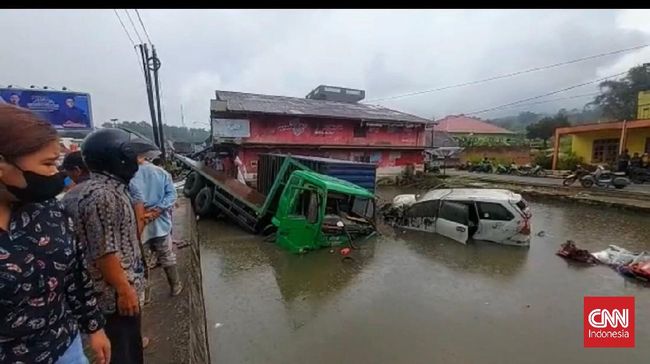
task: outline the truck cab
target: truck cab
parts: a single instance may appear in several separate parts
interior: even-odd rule
[[[277,211],[272,220],[273,225],[277,228],[276,240],[277,244],[291,252],[300,253],[324,247],[336,246],[352,242],[356,237],[370,235],[375,229],[375,203],[373,194],[357,185],[332,177],[307,170],[299,170],[292,173],[280,197]]]

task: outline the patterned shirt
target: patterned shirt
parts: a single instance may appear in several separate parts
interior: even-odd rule
[[[129,282],[135,289],[141,301],[144,296],[145,279],[144,274],[144,264],[137,234],[137,226],[134,212],[127,189],[127,185],[115,177],[108,175],[93,173],[88,180],[76,186],[65,195],[62,201],[67,211],[73,219],[77,227],[76,232],[77,239],[88,246],[89,271],[95,283],[95,288],[99,294],[99,305],[105,314],[116,313],[116,291],[109,283],[104,280],[101,272],[96,264],[96,260],[108,254],[115,253],[119,259]]]
[[[85,266],[83,242],[74,240],[73,221],[64,214],[63,206],[53,199],[40,204],[29,204],[19,207],[12,212],[8,231],[0,230],[0,363],[54,363],[68,348],[80,329],[87,334],[103,328],[105,321],[98,307],[92,281]]]

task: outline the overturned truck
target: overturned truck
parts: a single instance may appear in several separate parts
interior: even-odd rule
[[[178,155],[174,157],[192,172],[187,176],[183,192],[192,202],[196,213],[201,216],[212,215],[224,215],[251,233],[276,233],[276,242],[282,247],[294,253],[300,253],[319,248],[352,243],[355,239],[372,234],[375,230],[375,201],[373,193],[375,184],[376,168],[375,164],[361,163],[325,158],[271,154],[262,154],[258,162],[257,188],[253,188],[205,164],[198,155],[193,159]]]

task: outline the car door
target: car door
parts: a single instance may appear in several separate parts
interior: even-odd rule
[[[489,241],[500,243],[508,239],[517,234],[517,222],[513,213],[499,203],[493,202],[476,202],[479,218],[479,228],[473,239]]]
[[[469,234],[468,224],[469,226],[469,206],[464,204],[450,201],[441,201],[440,207],[435,225],[436,232],[441,235],[467,245]]]
[[[439,206],[439,200],[431,200],[429,201],[424,201],[413,204],[404,214],[404,225],[410,229],[434,233],[435,231],[435,222]]]

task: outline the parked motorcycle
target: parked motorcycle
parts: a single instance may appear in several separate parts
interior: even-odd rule
[[[498,164],[495,170],[495,173],[498,174],[510,174],[511,170],[510,166],[506,166],[502,164]]]
[[[471,170],[469,171],[472,172],[491,173],[495,172],[494,171],[494,167],[489,163],[482,163],[474,165],[473,165]]]
[[[578,165],[575,171],[574,171],[569,175],[564,178],[563,183],[564,186],[569,186],[573,185],[576,181],[581,180],[581,178],[589,174],[590,174],[590,172],[582,167],[583,166]]]
[[[633,183],[638,184],[642,184],[646,182],[650,182],[650,172],[648,169],[644,168],[631,168],[628,170],[628,174],[629,178]]]
[[[599,187],[608,188],[606,187],[612,186],[617,189],[621,189],[629,185],[630,181],[623,172],[612,172],[606,169],[601,165],[599,165],[596,171],[580,178],[580,182],[583,187],[589,188],[595,185]]]
[[[518,169],[518,174],[521,176],[528,176],[543,177],[547,175],[547,171],[543,169],[540,165],[536,165],[533,167],[527,164],[527,165],[523,166]]]

